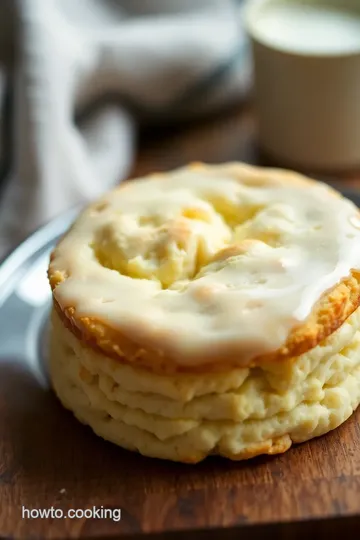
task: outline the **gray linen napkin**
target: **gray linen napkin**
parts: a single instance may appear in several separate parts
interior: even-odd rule
[[[7,163],[11,147],[11,165],[2,181],[0,192],[0,255],[41,224],[74,205],[85,203],[126,177],[133,162],[136,149],[136,135],[139,122],[168,122],[211,112],[242,96],[248,87],[249,77],[245,38],[241,25],[241,2],[228,0],[17,0],[0,0],[0,100],[7,99],[7,107],[0,106],[0,123],[5,121],[12,129],[1,129],[0,156]],[[9,52],[15,41],[16,55]],[[11,145],[6,140],[11,130]]]

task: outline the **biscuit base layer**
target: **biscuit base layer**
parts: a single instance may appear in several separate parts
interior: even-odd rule
[[[212,453],[236,460],[251,458],[257,455],[283,453],[294,443],[302,442],[324,434],[342,424],[352,413],[360,403],[360,309],[357,309],[334,333],[310,351],[298,357],[266,364],[255,368],[240,368],[218,373],[184,373],[169,375],[152,373],[143,368],[130,366],[108,357],[84,344],[66,328],[55,311],[52,316],[50,363],[50,374],[53,386],[63,405],[72,411],[80,421],[90,426],[98,435],[123,447],[149,456],[190,463],[197,463]]]

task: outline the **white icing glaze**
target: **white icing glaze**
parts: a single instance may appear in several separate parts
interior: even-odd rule
[[[154,348],[164,355],[170,355],[180,365],[203,363],[230,349],[239,351],[239,363],[246,363],[255,356],[273,351],[283,345],[293,327],[305,320],[322,294],[349,274],[352,269],[360,269],[360,234],[358,210],[352,202],[339,197],[328,186],[306,180],[294,173],[256,169],[239,163],[220,166],[199,166],[180,169],[166,176],[158,175],[132,182],[112,192],[84,212],[57,247],[51,267],[68,276],[53,292],[62,309],[74,305],[78,317],[85,316],[95,317],[134,340],[142,347]]]

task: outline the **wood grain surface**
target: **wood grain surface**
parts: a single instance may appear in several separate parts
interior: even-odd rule
[[[355,538],[360,531],[360,409],[346,424],[324,437],[295,447],[282,456],[258,458],[248,462],[232,463],[220,458],[210,458],[198,465],[184,465],[147,458],[124,451],[96,437],[89,428],[81,425],[59,404],[51,392],[43,388],[29,369],[13,358],[0,361],[0,538],[144,538],[144,533],[153,533],[150,537],[167,539],[254,538],[274,537],[287,539],[331,537],[333,533]],[[255,126],[250,104],[244,105],[203,122],[158,130],[148,128],[140,137],[140,151],[132,176],[172,168],[194,160],[217,162],[237,159],[263,163],[254,143],[256,139]],[[22,519],[22,507],[44,509],[52,506],[65,510],[98,507],[122,509],[122,518],[119,523],[108,519]],[[360,177],[355,174],[331,179],[351,187],[360,186]]]

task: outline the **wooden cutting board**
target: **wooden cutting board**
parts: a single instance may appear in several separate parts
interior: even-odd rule
[[[27,366],[4,357],[0,362],[0,538],[132,538],[145,538],[145,533],[152,533],[154,539],[262,538],[276,534],[282,538],[329,537],[332,533],[355,537],[360,530],[360,411],[337,430],[317,440],[295,447],[282,456],[259,458],[246,462],[232,463],[220,458],[210,458],[198,465],[184,465],[150,459],[124,451],[96,437],[89,428],[81,425],[60,405],[50,391],[44,390]],[[159,134],[152,130],[144,136],[133,175],[171,168],[193,160],[216,162],[240,159],[256,163],[253,116],[249,107],[240,107],[220,117],[178,129],[165,129]],[[22,519],[22,505],[27,509],[82,509],[98,507],[122,509],[122,521],[90,519]],[[358,186],[360,175],[354,174],[346,180],[347,185]]]
[[[50,391],[44,391],[32,374],[24,366],[2,362],[0,388],[0,536],[22,538],[117,537],[142,538],[144,533],[168,533],[163,538],[173,538],[175,530],[186,532],[186,539],[201,538],[196,532],[206,528],[205,538],[256,538],[264,533],[257,527],[273,523],[277,529],[286,522],[293,522],[285,527],[291,538],[302,537],[310,520],[323,519],[322,523],[309,527],[312,533],[320,526],[344,532],[360,525],[352,516],[360,514],[360,411],[336,431],[314,441],[297,446],[282,456],[258,458],[247,462],[232,462],[219,458],[210,458],[197,465],[184,465],[147,458],[120,449],[98,438],[86,427],[79,424],[57,401]],[[28,509],[47,509],[53,506],[64,510],[92,508],[121,508],[121,522],[92,519],[21,519],[23,505]],[[342,521],[330,521],[342,517]]]

